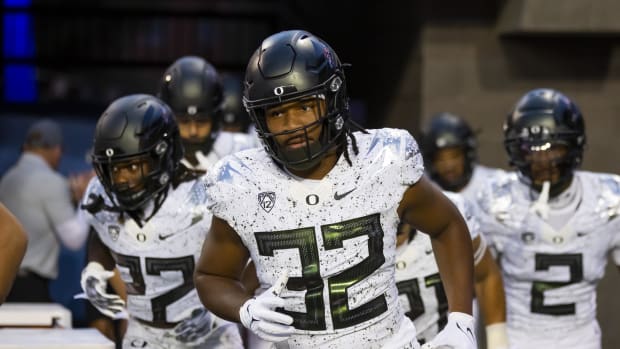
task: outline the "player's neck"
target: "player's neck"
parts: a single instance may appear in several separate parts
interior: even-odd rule
[[[327,153],[319,163],[314,167],[310,169],[304,170],[295,170],[290,168],[286,168],[287,171],[294,176],[306,179],[319,180],[323,179],[335,166],[341,153],[334,150]]]

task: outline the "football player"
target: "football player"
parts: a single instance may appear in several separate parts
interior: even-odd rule
[[[116,100],[107,108],[98,121],[95,132],[93,152],[93,162],[97,175],[90,183],[82,207],[88,210],[90,223],[96,233],[91,235],[88,246],[89,262],[82,274],[81,283],[86,296],[100,312],[112,318],[120,318],[129,315],[129,323],[123,342],[123,348],[242,348],[241,338],[236,324],[219,319],[204,309],[194,287],[192,275],[200,250],[200,244],[209,228],[211,214],[206,210],[204,186],[198,175],[181,164],[183,152],[178,129],[171,110],[160,100],[150,95],[130,95]],[[115,266],[119,271],[127,292],[127,307],[119,296],[106,293],[107,280],[112,276]]]
[[[601,334],[596,318],[596,285],[603,276],[608,257],[612,253],[616,264],[620,266],[620,176],[576,170],[582,161],[586,137],[583,117],[577,105],[562,93],[552,89],[536,89],[525,94],[518,102],[504,123],[504,145],[515,171],[499,177],[493,177],[488,187],[480,197],[479,204],[485,214],[481,226],[497,251],[503,274],[506,296],[508,336],[513,348],[535,348],[601,349]]]
[[[402,311],[394,278],[396,227],[401,219],[430,235],[444,282],[451,313],[446,328],[431,342],[433,346],[452,345],[456,348],[474,348],[473,319],[470,314],[473,289],[473,253],[467,228],[457,209],[423,174],[422,159],[416,142],[407,131],[394,129],[364,130],[352,122],[349,116],[345,77],[339,58],[327,43],[306,31],[292,30],[278,33],[266,38],[251,58],[246,71],[244,101],[265,147],[239,152],[220,161],[207,175],[208,205],[215,215],[195,273],[196,285],[203,304],[221,317],[238,322],[262,339],[293,348],[417,348],[415,327]],[[241,284],[240,277],[249,257],[254,261],[261,291],[255,296]]]
[[[428,172],[432,180],[441,186],[444,190],[460,193],[473,202],[476,200],[476,194],[485,184],[489,177],[502,173],[500,169],[490,168],[479,164],[477,160],[477,143],[475,135],[468,123],[461,117],[447,112],[443,112],[434,115],[424,129],[422,137],[422,149]]]
[[[222,157],[240,150],[255,147],[254,140],[248,134],[220,131],[224,112],[224,104],[223,87],[216,69],[208,62],[200,57],[192,56],[186,56],[176,60],[165,72],[160,83],[159,97],[171,107],[178,124],[185,153],[185,157],[182,161],[186,167],[199,170],[206,171]]]
[[[448,306],[446,296],[434,256],[431,241],[428,235],[419,233],[404,222],[399,228],[397,235],[396,279],[401,300],[407,314],[414,322],[420,343],[424,343],[435,336],[447,324]],[[474,250],[474,270],[476,289],[480,294],[481,302],[485,310],[487,349],[507,349],[508,345],[505,328],[505,298],[500,271],[487,247],[486,241],[480,233],[480,228],[474,205],[468,200],[458,193],[443,192],[454,203],[466,220],[471,237]]]
[[[433,180],[445,190],[462,194],[467,201],[476,204],[476,194],[488,183],[490,177],[504,174],[503,170],[480,165],[477,161],[477,143],[475,135],[468,123],[462,117],[446,112],[434,114],[424,129],[422,146],[427,172]],[[474,315],[479,320],[484,320],[485,333],[479,333],[482,338],[486,333],[487,348],[503,348],[507,346],[507,339],[505,321],[505,302],[501,300],[501,305],[497,303],[504,295],[501,275],[494,259],[490,255],[479,268],[487,271],[482,278],[477,277],[475,285],[477,300],[474,304]],[[482,323],[478,323],[478,329],[482,329]],[[475,246],[487,246],[478,244],[474,239]],[[478,315],[481,309],[482,319]]]

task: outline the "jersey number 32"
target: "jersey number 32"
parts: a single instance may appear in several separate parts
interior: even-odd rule
[[[368,236],[368,256],[359,263],[327,279],[329,294],[329,305],[334,329],[346,328],[363,322],[373,318],[387,311],[387,302],[383,294],[354,309],[350,309],[348,305],[348,289],[370,275],[384,263],[385,259],[383,252],[383,231],[381,227],[379,213],[339,223],[320,226],[325,250],[343,249],[343,241],[361,236]],[[302,273],[302,277],[290,277],[286,287],[290,290],[299,291],[306,290],[305,299],[306,313],[286,310],[280,310],[293,317],[295,329],[317,331],[326,329],[324,296],[324,280],[320,274],[319,254],[314,227],[275,232],[257,232],[255,235],[260,255],[265,256],[274,256],[274,250],[298,248]]]

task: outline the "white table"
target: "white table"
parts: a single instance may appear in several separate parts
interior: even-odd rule
[[[66,308],[59,304],[51,303],[14,303],[8,302],[0,306],[0,327],[53,327],[72,328],[72,316],[70,311]]]
[[[0,349],[99,349],[115,349],[114,343],[106,338],[95,329],[61,329],[57,328],[45,329],[13,328],[0,329]]]

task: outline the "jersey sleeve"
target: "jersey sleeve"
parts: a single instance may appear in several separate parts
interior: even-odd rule
[[[91,204],[93,199],[98,195],[105,195],[103,188],[97,176],[94,176],[89,182],[81,200],[78,208],[80,213],[85,220],[91,225],[94,217],[85,207]]]
[[[495,213],[492,208],[493,204],[492,204],[494,196],[493,191],[493,187],[490,185],[480,189],[476,196],[476,200],[472,203],[478,224],[479,224],[479,233],[486,241],[490,249],[495,253],[502,253],[505,244],[503,238],[505,232],[501,224],[497,220]]]
[[[612,257],[615,264],[620,267],[620,229],[619,229],[614,232],[614,238],[612,242]]]
[[[423,159],[418,144],[411,134],[407,131],[403,130],[402,140],[404,140],[403,145],[404,148],[402,152],[403,158],[401,172],[401,182],[403,185],[410,186],[418,182],[424,172]]]
[[[598,181],[599,187],[597,191],[599,194],[598,203],[599,201],[599,211],[605,216],[610,217],[611,222],[608,233],[611,237],[610,255],[617,266],[620,266],[620,176],[607,174],[604,174],[598,177]]]
[[[478,219],[478,215],[474,204],[464,196],[460,194],[449,192],[444,192],[445,195],[451,200],[458,210],[464,219],[468,228],[472,240],[473,240],[480,236],[480,224]]]
[[[234,173],[236,172],[232,165],[229,157],[225,157],[217,163],[214,166],[203,179],[204,186],[206,193],[206,205],[213,215],[225,220],[232,226],[232,213],[234,210],[232,200],[235,195],[233,180]]]

